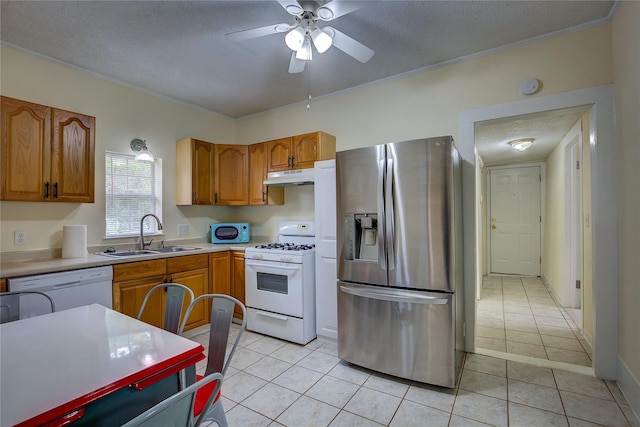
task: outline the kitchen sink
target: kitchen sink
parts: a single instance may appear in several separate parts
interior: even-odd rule
[[[152,250],[159,253],[176,252],[189,251],[203,249],[201,248],[196,247],[176,246],[166,246],[168,247],[158,248]]]
[[[110,257],[124,257],[141,255],[159,253],[153,250],[131,250],[133,251],[111,252],[103,252],[99,254],[102,255]]]
[[[109,257],[126,257],[143,255],[156,254],[177,252],[190,251],[202,249],[197,247],[179,246],[168,246],[166,247],[153,249],[137,250],[126,251],[116,252],[102,252],[98,254]]]

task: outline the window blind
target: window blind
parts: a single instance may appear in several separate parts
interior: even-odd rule
[[[145,213],[152,213],[158,215],[158,197],[156,193],[156,168],[153,162],[136,161],[133,155],[129,155],[110,152],[106,152],[105,158],[106,188],[106,237],[121,237],[140,234],[140,220]],[[144,233],[153,233],[158,231],[156,221],[149,221],[144,222]]]

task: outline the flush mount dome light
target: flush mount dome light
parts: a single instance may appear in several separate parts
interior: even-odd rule
[[[529,148],[532,144],[534,140],[534,138],[524,138],[520,139],[514,140],[508,143],[512,148],[518,151],[523,151]]]
[[[131,140],[130,146],[132,150],[135,154],[135,160],[142,161],[150,162],[154,162],[155,158],[152,152],[148,150],[145,140],[137,139],[138,138]]]

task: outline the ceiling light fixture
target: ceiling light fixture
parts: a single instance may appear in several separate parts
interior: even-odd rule
[[[534,138],[521,138],[523,139],[519,139],[511,141],[508,144],[514,149],[521,152],[527,149],[533,144]]]
[[[296,57],[298,59],[308,61],[312,60],[312,54],[311,41],[309,36],[306,36],[302,45],[300,49],[297,50]]]
[[[146,141],[136,138],[131,141],[130,146],[132,150],[135,154],[135,160],[140,161],[155,162],[155,158],[152,152],[148,150],[146,145]]]
[[[318,53],[323,53],[327,51],[331,46],[333,41],[331,37],[325,32],[321,29],[316,27],[311,32],[311,36],[314,45]]]
[[[298,51],[302,46],[305,40],[306,34],[304,29],[300,27],[296,27],[287,33],[285,37],[285,42],[288,47],[293,51]]]

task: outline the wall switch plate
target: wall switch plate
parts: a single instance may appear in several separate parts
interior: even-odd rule
[[[177,234],[180,235],[188,235],[189,231],[188,228],[188,224],[178,224],[177,229]]]
[[[14,245],[24,245],[26,242],[26,232],[24,231],[15,231],[14,234]]]

